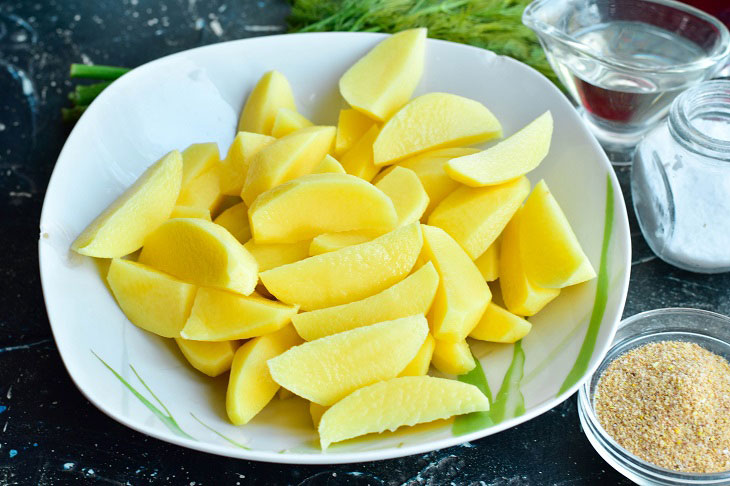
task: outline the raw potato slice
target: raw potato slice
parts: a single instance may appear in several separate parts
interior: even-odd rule
[[[318,427],[322,449],[326,449],[332,443],[371,433],[378,433],[398,428],[447,418],[456,415],[489,410],[489,402],[486,396],[474,385],[448,379],[425,376],[395,378],[369,386],[356,391],[328,409],[323,415]]]
[[[309,255],[313,256],[338,250],[345,247],[368,242],[381,235],[381,233],[359,230],[332,233],[325,233],[313,238],[309,247]]]
[[[409,100],[422,76],[424,65],[427,29],[421,28],[403,31],[386,38],[352,66],[341,78],[339,84],[340,92],[345,100],[354,108],[379,121],[388,119]]]
[[[551,113],[547,111],[522,129],[506,139],[482,152],[476,154],[452,159],[446,166],[446,170],[452,178],[468,186],[477,187],[500,184],[526,174],[538,166],[548,153],[552,136],[553,124]]]
[[[312,172],[313,174],[320,173],[339,173],[344,174],[346,172],[342,166],[335,158],[328,154],[317,164],[317,165]]]
[[[347,173],[361,178],[371,182],[380,169],[373,164],[373,144],[379,133],[379,127],[374,124],[361,138],[356,141],[350,149],[341,156],[341,164]]]
[[[225,158],[221,162],[219,171],[221,182],[221,192],[226,195],[239,196],[246,178],[251,159],[261,150],[277,140],[273,137],[251,132],[239,132],[234,139]]]
[[[220,159],[217,143],[198,143],[191,145],[182,152],[183,171],[181,189],[186,188],[189,182],[216,166]]]
[[[444,93],[429,93],[414,99],[394,115],[383,127],[373,146],[374,154],[374,163],[379,166],[390,164],[425,151],[441,148],[475,144],[501,136],[502,130],[500,123],[488,109],[479,102],[452,94]]]
[[[148,234],[152,232],[161,224],[168,219],[174,207],[180,191],[183,170],[182,157],[178,151],[172,151],[150,166],[131,187],[130,187],[89,224],[71,245],[71,249],[80,254],[100,258],[112,258],[119,257],[132,253],[140,248]]]
[[[241,194],[243,200],[250,208],[258,195],[283,183],[311,172],[329,151],[334,139],[335,131],[334,127],[314,126],[299,130],[278,140],[260,151],[252,158]]]
[[[435,209],[429,217],[428,224],[442,228],[454,238],[464,249],[473,261],[482,255],[497,238],[529,193],[530,187],[529,181],[525,176],[502,185],[477,188],[461,187],[445,198]]]
[[[271,135],[276,138],[280,138],[289,134],[299,129],[311,126],[314,124],[303,116],[294,110],[283,107],[278,110],[272,127],[272,131]]]
[[[418,314],[426,314],[431,306],[438,286],[439,277],[432,263],[428,263],[408,277],[383,291],[363,300],[294,315],[291,320],[300,336],[307,341],[312,341],[323,337],[380,322]]]
[[[335,144],[335,154],[339,157],[352,147],[353,144],[358,140],[375,124],[372,119],[354,109],[342,109],[339,114]]]
[[[499,238],[492,243],[482,255],[477,258],[474,262],[485,280],[485,281],[490,282],[498,279],[499,275]]]
[[[224,228],[214,223],[199,219],[172,219],[164,223],[145,240],[145,244],[139,258],[140,263],[146,264],[197,285],[220,288],[247,295],[251,294],[256,286],[258,270],[256,261],[244,247]]]
[[[196,178],[190,181],[187,186],[181,189],[176,205],[181,206],[195,207],[208,210],[212,213],[216,212],[222,202],[223,198],[220,188],[220,177],[216,166]]]
[[[545,181],[541,179],[525,203],[522,213],[520,227],[520,247],[525,273],[529,279],[537,285],[548,288],[561,288],[580,283],[595,278],[596,274],[558,203],[550,192]]]
[[[170,216],[170,219],[181,218],[197,218],[206,220],[211,222],[211,217],[210,210],[204,208],[187,206],[175,206]]]
[[[321,405],[329,406],[361,387],[397,376],[416,355],[428,335],[428,325],[424,315],[416,315],[379,323],[329,336],[300,345],[267,362],[274,381],[298,395]]]
[[[223,211],[219,216],[215,218],[214,222],[229,231],[239,242],[243,244],[251,239],[251,234],[248,217],[248,207],[242,202]]]
[[[269,71],[263,75],[248,97],[240,117],[237,131],[247,131],[266,135],[270,135],[278,109],[282,107],[296,110],[293,92],[287,79],[277,71]]]
[[[432,358],[435,346],[435,340],[430,332],[416,355],[413,359],[399,375],[400,376],[419,376],[426,375],[428,372]]]
[[[259,268],[259,273],[279,266],[295,262],[303,259],[309,257],[309,251],[310,241],[306,240],[295,243],[283,244],[256,244],[252,239],[243,245],[253,256],[256,260]]]
[[[429,198],[429,203],[422,217],[427,218],[438,204],[447,196],[459,187],[459,183],[452,179],[445,171],[445,164],[453,158],[477,153],[478,149],[466,148],[448,148],[429,152],[409,158],[398,163],[399,166],[413,170],[419,178]]]
[[[115,258],[111,262],[107,276],[107,280],[114,296],[121,309],[130,321],[137,326],[148,331],[164,337],[178,337],[192,308],[196,292],[196,287],[149,267],[132,261]]]
[[[428,205],[429,199],[417,175],[412,170],[401,167],[393,167],[388,174],[374,185],[385,193],[393,202],[398,218],[398,226],[402,226],[408,224],[419,221],[425,210]]]
[[[397,222],[397,215],[391,200],[384,193],[362,179],[346,174],[325,173],[308,175],[283,184],[261,195],[249,209],[249,213],[253,236],[257,243],[292,243],[313,238],[319,234],[355,230],[365,230],[382,233],[395,229]]]
[[[397,229],[369,242],[316,256],[260,273],[260,278],[268,290],[281,301],[300,305],[302,310],[314,310],[360,300],[377,293],[393,285],[403,279],[414,266],[423,245],[423,239],[419,225],[416,223]],[[480,276],[479,280],[486,285]]]
[[[252,338],[277,331],[290,323],[292,316],[298,312],[298,306],[291,306],[267,299],[255,294],[244,296],[217,289],[201,287],[198,291],[190,314],[180,334],[185,339],[201,341],[223,341]]]
[[[235,352],[239,346],[238,342],[234,341],[211,342],[193,341],[180,338],[174,338],[186,360],[197,370],[209,376],[214,377],[218,376],[230,369]]]
[[[267,361],[281,354],[290,348],[299,344],[301,340],[292,326],[287,326],[279,331],[252,339],[239,348],[234,355],[226,397],[226,411],[231,422],[235,425],[242,425],[247,423],[270,402],[279,388],[278,384],[272,379],[267,366]]]
[[[310,413],[314,427],[317,428],[321,419],[322,415],[327,411],[329,407],[323,406],[310,401],[309,406]]]
[[[519,209],[503,232],[500,247],[499,265],[500,287],[504,303],[509,311],[520,316],[530,316],[535,314],[560,294],[560,289],[549,289],[538,286],[531,282],[525,274],[520,249],[520,222],[523,209]]]
[[[463,341],[476,325],[491,299],[491,293],[487,284],[472,261],[460,246],[445,232],[439,228],[422,225],[424,241],[422,259],[432,261],[440,277],[439,287],[429,315],[433,335],[438,340],[454,342]]]
[[[457,342],[453,342],[443,341],[436,339],[435,345],[432,358],[432,363],[435,368],[441,372],[446,374],[459,375],[467,373],[473,369],[476,365],[468,343],[464,340]]]
[[[513,343],[521,339],[528,334],[531,329],[531,324],[526,320],[493,303],[490,303],[476,328],[474,328],[470,334],[471,338],[487,341],[503,343]]]

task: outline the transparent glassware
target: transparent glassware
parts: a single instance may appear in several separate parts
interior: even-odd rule
[[[691,6],[672,0],[535,0],[524,10],[523,23],[537,33],[549,61],[595,135],[616,163],[630,163],[633,150],[643,135],[666,115],[673,100],[679,93],[719,72],[730,55],[730,35],[726,26],[715,18]]]
[[[673,103],[667,121],[651,130],[636,149],[631,176],[631,186],[634,208],[642,233],[654,253],[663,260],[682,269],[704,273],[716,273],[730,271],[730,81],[707,81],[681,94]]]
[[[656,466],[639,458],[618,444],[602,427],[595,413],[594,404],[595,393],[600,377],[613,360],[635,348],[653,342],[673,340],[693,342],[716,354],[730,360],[730,317],[703,310],[687,308],[667,308],[644,312],[630,317],[621,322],[611,348],[592,376],[578,391],[578,413],[583,431],[595,449],[612,467],[637,484],[649,486],[730,485],[730,470],[722,472],[701,474],[675,471]]]

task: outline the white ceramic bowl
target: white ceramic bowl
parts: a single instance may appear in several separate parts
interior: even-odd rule
[[[269,69],[281,70],[292,83],[300,112],[320,124],[334,124],[343,102],[336,87],[340,75],[384,36],[361,33],[326,33],[262,37],[212,45],[165,57],[133,70],[104,91],[80,119],[62,150],[48,188],[40,224],[39,258],[43,288],[53,333],[66,368],[81,392],[104,413],[133,429],[182,446],[226,456],[283,463],[343,463],[391,458],[438,449],[499,432],[543,413],[568,398],[599,364],[613,339],[626,297],[630,264],[630,242],[626,210],[618,183],[608,160],[569,102],[547,79],[522,63],[481,49],[429,39],[425,72],[417,94],[435,91],[451,92],[481,101],[498,117],[509,135],[549,108],[553,113],[555,128],[550,154],[530,176],[533,183],[544,177],[562,206],[595,268],[600,271],[599,279],[566,290],[533,320],[534,328],[519,347],[474,342],[472,346],[485,371],[487,381],[503,413],[489,420],[473,417],[409,428],[332,446],[326,454],[319,451],[304,400],[275,400],[247,426],[236,427],[227,422],[224,406],[226,376],[211,380],[187,366],[174,343],[136,328],[125,318],[105,285],[100,264],[69,252],[69,245],[79,232],[153,161],[173,148],[182,149],[194,142],[216,141],[224,154],[233,138],[240,106],[260,76]]]

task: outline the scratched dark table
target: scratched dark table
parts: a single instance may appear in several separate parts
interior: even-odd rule
[[[371,463],[331,466],[289,466],[230,459],[189,450],[138,434],[105,416],[83,398],[67,375],[51,336],[40,287],[37,259],[38,222],[45,190],[56,159],[71,127],[62,123],[59,115],[69,90],[68,65],[74,62],[135,66],[168,54],[206,44],[284,31],[288,5],[282,0],[248,1],[185,0],[5,1],[0,3],[0,485],[119,484],[231,485],[256,484],[438,485],[445,484],[518,485],[631,484],[607,465],[594,451],[579,428],[575,396],[545,414],[513,429],[464,445],[417,456]],[[673,268],[654,257],[640,233],[630,208],[633,251],[631,283],[625,312],[627,316],[645,310],[669,306],[690,306],[730,314],[730,277],[696,275]],[[629,169],[616,169],[630,209]]]

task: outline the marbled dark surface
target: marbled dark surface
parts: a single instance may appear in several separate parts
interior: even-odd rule
[[[580,430],[574,397],[540,417],[505,432],[466,445],[422,455],[374,463],[326,467],[274,465],[222,458],[181,448],[135,433],[102,414],[85,400],[69,379],[53,343],[43,304],[37,265],[38,222],[45,188],[59,152],[70,129],[60,121],[60,107],[66,104],[68,64],[81,61],[132,67],[167,54],[205,44],[282,31],[288,6],[283,1],[133,0],[14,2],[0,0],[0,303],[0,485],[133,484],[235,485],[240,484],[410,484],[560,485],[575,484],[629,484],[595,453]],[[680,271],[655,258],[643,240],[630,209],[633,250],[632,276],[625,315],[665,306],[692,306],[730,314],[729,275],[705,276]],[[628,169],[619,169],[618,174],[629,206]]]

